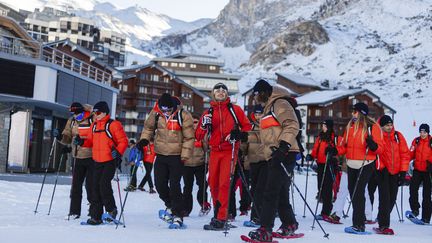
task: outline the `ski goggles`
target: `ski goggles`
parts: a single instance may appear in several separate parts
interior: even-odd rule
[[[172,112],[173,110],[173,108],[171,107],[165,106],[161,106],[160,108],[162,112]]]
[[[222,89],[223,90],[228,91],[228,89],[226,85],[222,83],[219,83],[215,85],[213,89],[214,90],[218,90]]]
[[[84,112],[81,113],[75,116],[75,120],[80,121],[82,121],[84,117]]]

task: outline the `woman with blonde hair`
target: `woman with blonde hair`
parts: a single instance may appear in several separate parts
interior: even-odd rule
[[[353,225],[345,228],[345,232],[357,234],[366,234],[365,227],[365,189],[374,169],[376,156],[380,154],[383,148],[382,142],[383,136],[380,127],[373,118],[368,116],[369,110],[368,106],[361,102],[354,105],[352,111],[352,118],[347,125],[346,129],[337,149],[340,155],[345,155],[347,160],[348,186],[351,198],[353,209],[353,213],[352,217]]]

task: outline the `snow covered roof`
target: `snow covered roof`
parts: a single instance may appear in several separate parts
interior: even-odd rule
[[[297,98],[298,105],[321,105],[328,104],[346,97],[353,96],[359,94],[365,94],[377,100],[375,103],[381,104],[392,111],[392,112],[396,113],[396,111],[391,107],[382,102],[376,94],[367,89],[341,89],[339,90],[330,90],[314,91],[303,95]]]
[[[306,77],[293,74],[283,73],[281,73],[277,72],[276,75],[281,76],[295,83],[295,84],[303,86],[316,87],[323,89],[327,89],[328,88],[324,87],[316,81],[312,79]]]
[[[178,75],[183,76],[202,77],[212,78],[221,79],[238,80],[242,77],[238,75],[237,75],[221,73],[214,73],[198,72],[180,71],[176,70],[172,70],[172,72]]]

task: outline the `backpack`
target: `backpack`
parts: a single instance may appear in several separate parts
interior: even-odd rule
[[[92,129],[92,133],[94,133],[105,132],[108,138],[110,138],[116,146],[117,146],[117,145],[113,138],[112,134],[110,130],[110,126],[113,121],[114,121],[113,119],[109,119],[105,125],[105,129],[103,130],[96,130],[96,123],[93,124]]]
[[[415,139],[416,147],[419,143],[420,139],[420,137],[416,137]],[[429,141],[429,145],[432,150],[432,138],[430,138]]]

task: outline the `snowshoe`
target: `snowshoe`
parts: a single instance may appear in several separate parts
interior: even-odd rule
[[[122,221],[121,223],[120,220],[115,219],[112,214],[108,213],[104,213],[102,216],[102,221],[104,222],[111,223],[111,222],[115,224],[122,225]]]
[[[256,220],[251,220],[249,221],[244,221],[243,226],[246,227],[251,227],[256,228],[260,227],[260,223]]]
[[[187,227],[183,222],[183,220],[179,217],[175,217],[177,216],[173,217],[173,221],[172,222],[169,226],[169,229],[186,229]]]
[[[360,227],[350,226],[351,227],[346,227],[344,230],[346,233],[362,235],[370,235],[371,233],[372,232],[365,231],[364,227]]]
[[[304,234],[302,233],[294,233],[287,235],[282,235],[276,232],[273,232],[272,234],[273,238],[289,239],[300,238],[304,236]]]
[[[217,218],[212,218],[210,223],[203,226],[203,229],[206,230],[221,231],[225,230],[225,221],[216,219]]]
[[[373,229],[375,233],[379,234],[390,235],[394,235],[394,231],[390,228],[382,228],[374,227]]]
[[[206,215],[211,211],[211,207],[210,203],[206,202],[203,203],[205,204],[203,204],[201,209],[199,213],[200,218],[201,217]]]
[[[66,220],[68,220],[72,219],[73,220],[81,218],[80,217],[80,215],[74,214],[70,214],[66,216],[65,219]]]
[[[250,242],[273,242],[273,237],[271,232],[267,231],[264,227],[261,227],[257,229],[249,232],[248,237],[249,235]]]
[[[241,235],[240,237],[242,241],[243,240],[244,242],[253,243],[268,243],[268,241],[264,242],[262,241],[258,241],[254,240],[249,237],[245,235]],[[271,241],[269,242],[271,243],[278,243],[278,241],[273,240]]]
[[[424,221],[418,218],[417,219],[418,212],[416,216],[416,212],[408,211],[406,211],[405,214],[406,218],[407,218],[412,222],[415,224],[420,225],[429,225],[429,223],[428,222],[424,222]]]
[[[342,224],[339,220],[332,218],[334,217],[324,215],[322,216],[324,221],[334,224]]]
[[[102,220],[90,218],[86,221],[83,221],[79,224],[84,225],[92,225],[94,226],[104,224]]]
[[[124,191],[128,192],[132,192],[136,190],[136,187],[131,185],[127,186],[129,187],[124,188]]]
[[[172,210],[168,208],[164,210],[159,210],[159,218],[166,222],[170,224],[173,223],[173,216],[171,211]]]

